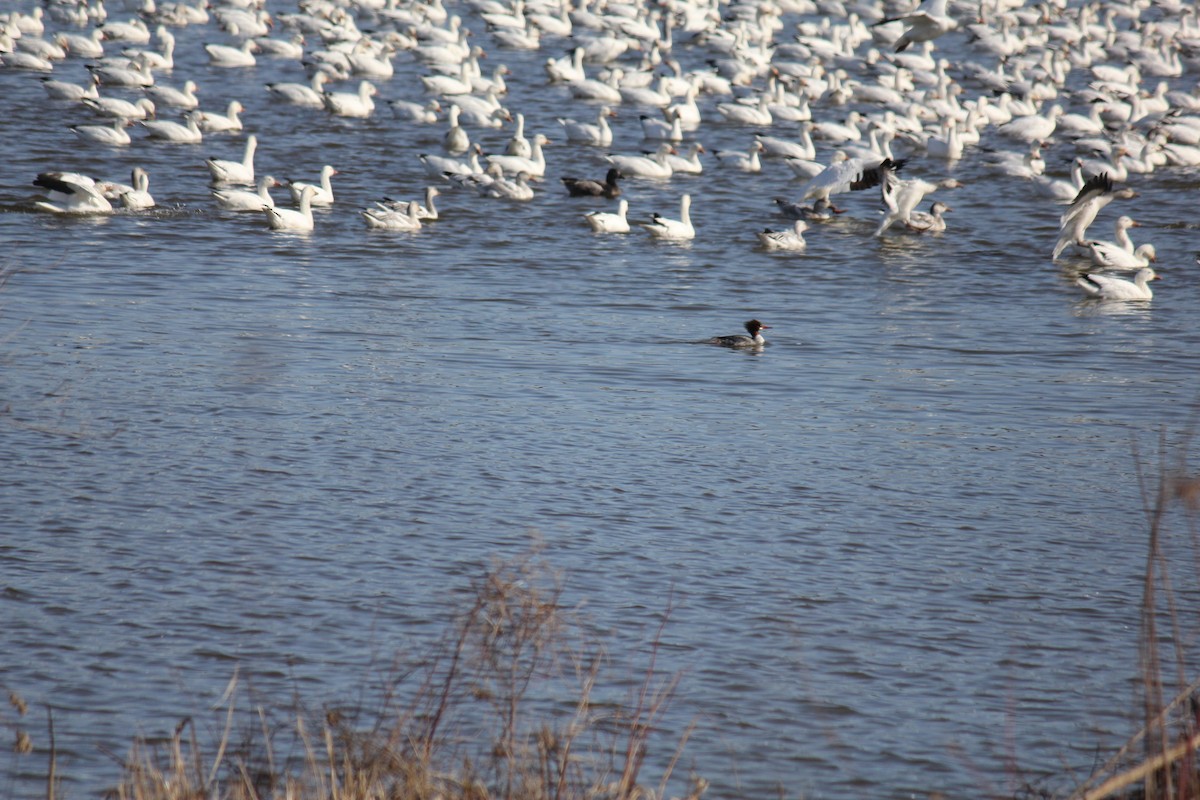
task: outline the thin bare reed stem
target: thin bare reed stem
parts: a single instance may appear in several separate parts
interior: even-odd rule
[[[695,729],[696,723],[692,721],[685,730],[678,743],[670,761],[667,766],[660,781],[657,797],[662,798],[666,796],[666,787],[669,780],[674,771],[679,759],[682,755],[687,743]]]
[[[337,761],[333,743],[332,732],[327,725],[324,729],[324,736],[330,783],[330,795],[333,800],[338,800],[341,796],[337,774]]]
[[[651,642],[651,657],[638,696],[637,702],[629,726],[629,735],[622,774],[618,784],[617,797],[622,800],[633,796],[637,787],[637,778],[646,754],[646,744],[655,721],[665,710],[665,706],[673,694],[681,675],[675,674],[666,683],[651,691],[656,675],[657,658],[666,624],[673,609],[673,590],[668,599],[668,606]]]
[[[257,713],[260,721],[263,736],[265,755],[267,762],[267,774],[273,776],[277,774],[274,758],[274,748],[266,717],[265,710],[260,704],[257,708]]]
[[[455,685],[460,662],[465,651],[467,639],[484,605],[484,598],[477,594],[475,601],[465,617],[460,629],[458,638],[450,656],[451,662],[445,678],[442,683],[441,692],[435,712],[431,715],[421,742],[423,759],[427,761],[432,757],[433,745],[439,727],[448,707],[452,690]]]
[[[213,784],[217,775],[217,771],[223,760],[231,733],[234,718],[235,700],[235,691],[238,680],[238,671],[236,667],[227,688],[224,697],[228,706],[225,729],[219,743],[218,750],[213,760],[209,774],[204,784],[206,789]]]
[[[57,765],[56,760],[56,744],[53,720],[52,708],[47,705],[49,751],[49,762],[47,778],[47,800],[55,800],[56,792],[56,769]]]

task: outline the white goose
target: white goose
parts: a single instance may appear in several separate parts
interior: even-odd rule
[[[522,171],[512,179],[501,176],[487,184],[481,184],[478,189],[481,196],[492,198],[525,201],[533,199],[534,195],[534,190],[529,184],[530,175],[526,172]]]
[[[107,86],[140,87],[147,87],[153,85],[155,80],[151,69],[147,67],[138,59],[126,66],[89,65],[88,68],[101,84]]]
[[[256,59],[254,54],[260,47],[252,40],[245,40],[239,47],[213,43],[205,44],[204,49],[208,53],[210,64],[219,67],[234,68],[251,67],[256,65]]]
[[[1031,144],[1037,141],[1044,141],[1050,138],[1057,127],[1057,119],[1063,115],[1062,106],[1055,104],[1045,115],[1033,114],[1014,118],[998,127],[999,133],[1009,138]]]
[[[460,123],[461,108],[456,104],[452,104],[449,108],[448,115],[448,128],[443,135],[443,147],[449,155],[460,155],[467,152],[470,148],[471,142],[467,133]]]
[[[146,128],[150,138],[177,143],[196,144],[202,142],[203,134],[199,127],[196,119],[190,113],[185,116],[186,124],[176,122],[168,120],[144,120],[139,123]]]
[[[101,27],[105,39],[111,41],[122,41],[137,44],[145,44],[149,42],[151,34],[147,25],[141,19],[134,17],[127,21],[107,21]]]
[[[140,58],[149,68],[170,71],[174,68],[173,55],[176,43],[175,38],[165,26],[160,24],[157,28],[156,34],[161,44],[161,50],[157,51],[141,49],[137,50],[129,49],[123,51],[126,56]]]
[[[1033,177],[1035,185],[1043,194],[1060,202],[1071,202],[1084,186],[1082,158],[1075,158],[1072,165],[1070,179],[1054,178],[1043,174]]]
[[[685,157],[671,152],[666,157],[666,162],[670,167],[673,174],[701,174],[703,170],[703,164],[700,159],[700,154],[707,152],[701,142],[693,142]]]
[[[327,72],[317,70],[313,75],[310,84],[292,82],[288,83],[272,83],[266,84],[266,88],[272,96],[288,104],[311,108],[321,108],[325,107],[324,92],[324,84],[329,80]]]
[[[584,100],[594,100],[615,105],[619,104],[623,101],[618,83],[624,72],[619,68],[611,71],[607,80],[590,79],[586,78],[569,82],[567,86],[573,97]]]
[[[698,81],[694,80],[685,95],[682,102],[676,103],[668,107],[667,111],[679,119],[682,128],[686,131],[695,131],[701,124],[701,113],[696,100],[700,87]]]
[[[762,168],[760,154],[764,149],[764,145],[756,139],[750,146],[746,152],[738,151],[718,151],[714,154],[723,166],[731,167],[743,172],[752,173],[760,173]]]
[[[962,158],[964,150],[964,143],[961,138],[957,123],[952,119],[945,119],[943,123],[943,134],[939,136],[931,136],[925,144],[927,154],[932,157],[948,160],[957,160]]]
[[[267,219],[269,227],[274,230],[305,232],[311,231],[315,228],[311,206],[312,198],[316,191],[316,187],[308,185],[300,195],[298,209],[292,209],[273,207],[266,207],[262,209]]]
[[[663,141],[680,142],[683,138],[683,130],[680,117],[678,113],[668,108],[663,110],[664,120],[659,120],[647,115],[641,115],[640,119],[644,139],[648,141]]]
[[[86,86],[57,80],[47,77],[41,78],[45,90],[50,98],[79,102],[85,98],[95,99],[99,97],[98,90],[98,79],[92,74]]]
[[[1142,267],[1135,275],[1132,281],[1117,277],[1100,275],[1085,272],[1076,280],[1076,284],[1090,296],[1105,300],[1133,301],[1152,300],[1153,294],[1148,281],[1161,279],[1152,268]]]
[[[1127,187],[1116,189],[1108,174],[1102,173],[1089,179],[1060,219],[1060,231],[1052,253],[1052,260],[1056,260],[1067,246],[1073,244],[1083,245],[1086,241],[1086,231],[1097,215],[1099,211],[1115,199],[1125,199],[1136,197],[1138,193]]]
[[[134,102],[119,98],[107,97],[99,97],[95,98],[83,98],[82,103],[90,108],[99,115],[104,117],[127,120],[141,120],[154,118],[156,109],[153,101],[147,98],[141,98]]]
[[[925,196],[939,188],[937,184],[918,178],[903,180],[897,179],[892,171],[887,171],[883,179],[881,192],[886,211],[873,236],[879,237],[896,223],[901,223],[908,228],[913,213]]]
[[[45,200],[35,201],[34,205],[42,210],[60,214],[103,214],[112,213],[113,208],[110,202],[102,193],[92,178],[76,173],[57,172],[39,174],[32,183],[46,190]]]
[[[661,179],[670,178],[673,172],[673,167],[667,162],[667,157],[675,152],[675,148],[668,142],[663,142],[653,155],[612,155],[606,156],[606,160],[615,166],[627,177],[635,177]]]
[[[256,37],[255,41],[259,48],[259,52],[272,57],[295,60],[299,61],[303,59],[305,40],[303,34],[297,33],[286,39],[280,38]]]
[[[433,199],[441,194],[436,187],[430,186],[425,189],[424,204],[418,203],[417,210],[417,217],[422,221],[436,221],[440,216]],[[376,201],[376,208],[381,211],[406,213],[409,206],[409,201],[400,201],[385,197],[383,201]]]
[[[680,206],[680,219],[667,218],[655,213],[649,223],[642,223],[642,227],[655,238],[663,240],[676,241],[694,240],[696,233],[690,217],[691,198],[689,194],[685,194],[681,197]]]
[[[666,76],[660,76],[656,82],[654,88],[647,87],[623,86],[619,89],[623,102],[632,105],[665,108],[671,104],[674,98],[665,89]]]
[[[851,111],[847,116],[844,122],[825,121],[813,123],[812,130],[812,137],[822,139],[837,144],[843,144],[854,141],[860,141],[863,136],[860,126],[864,118],[858,111]]]
[[[330,165],[324,165],[320,173],[319,184],[313,184],[291,181],[289,188],[294,201],[299,202],[303,194],[309,189],[314,189],[310,201],[313,206],[331,206],[334,202],[334,196],[331,183],[331,177],[340,173]]]
[[[1125,270],[1139,269],[1148,266],[1152,263],[1157,261],[1156,250],[1153,244],[1147,243],[1140,245],[1131,253],[1118,248],[1102,248],[1101,245],[1112,243],[1092,242],[1089,246],[1090,256],[1094,264],[1112,269]]]
[[[366,209],[360,212],[368,228],[385,230],[404,231],[416,231],[421,229],[422,225],[418,211],[420,204],[416,201],[409,201],[404,212],[395,209],[373,208]]]
[[[110,125],[75,125],[70,127],[72,131],[88,142],[113,146],[127,145],[131,143],[131,138],[126,128],[133,123],[123,119],[114,119]]]
[[[226,114],[201,111],[196,112],[197,121],[202,131],[206,133],[225,132],[237,132],[243,130],[243,125],[239,115],[244,109],[243,105],[237,100],[232,100],[228,105]]]
[[[512,135],[506,144],[505,153],[507,155],[528,158],[532,157],[532,149],[530,141],[525,137],[525,116],[521,113],[515,114],[516,126]]]
[[[440,102],[435,98],[424,104],[400,99],[388,101],[388,104],[396,118],[422,124],[435,124],[440,120],[438,115],[442,108]],[[460,106],[460,116],[462,110]]]
[[[613,133],[607,119],[616,114],[607,106],[602,106],[599,112],[596,123],[586,123],[567,118],[558,118],[557,120],[564,128],[567,141],[598,146],[610,146],[613,141]]]
[[[440,195],[440,191],[435,187],[431,186],[427,186],[424,195],[424,203],[418,206],[418,217],[423,221],[435,221],[439,219],[440,215],[435,205],[434,198]]]
[[[769,108],[769,97],[763,94],[756,105],[751,105],[740,103],[720,103],[717,107],[718,112],[729,122],[736,124],[751,125],[772,125],[774,120]]]
[[[123,208],[131,210],[142,210],[155,207],[156,203],[149,191],[149,175],[142,167],[134,167],[131,176],[131,186],[125,188],[119,195],[119,199]]]
[[[531,177],[541,178],[545,176],[546,164],[545,157],[542,149],[550,140],[544,135],[540,133],[534,135],[532,145],[532,154],[529,158],[506,155],[490,155],[485,158],[491,164],[498,164],[506,174],[516,174],[524,171]]]
[[[792,230],[784,231],[775,231],[768,228],[756,233],[756,237],[763,248],[770,250],[800,251],[806,249],[807,243],[803,235],[808,226],[804,220],[796,220]]]
[[[90,35],[64,32],[59,33],[54,37],[56,42],[70,53],[81,58],[98,59],[103,57],[104,53],[102,42],[104,35],[103,29],[93,28]]]
[[[947,227],[943,214],[954,210],[945,203],[940,201],[933,201],[928,212],[912,211],[905,223],[908,229],[919,233],[932,232],[944,232]]]
[[[422,154],[418,156],[430,177],[442,180],[447,174],[464,175],[482,173],[484,169],[479,160],[482,151],[480,146],[476,143],[472,148],[470,156],[465,160],[431,154]]]
[[[1118,251],[1131,254],[1135,251],[1135,245],[1129,233],[1129,228],[1141,226],[1127,215],[1122,215],[1114,223],[1114,239],[1110,241],[1092,240],[1085,243],[1087,248],[1096,252],[1099,257]],[[1105,262],[1097,261],[1094,256],[1092,262],[1100,266],[1105,266]]]
[[[512,121],[512,115],[505,107],[498,106],[485,111],[478,108],[464,108],[460,106],[462,110],[460,119],[465,123],[478,127],[497,129],[503,127],[505,123]],[[462,100],[466,96],[457,96],[455,100]]]
[[[551,57],[544,63],[544,68],[549,79],[552,83],[566,83],[576,80],[581,80],[586,77],[583,66],[585,51],[583,47],[575,47],[569,56],[557,59]]]
[[[257,137],[251,133],[245,143],[242,161],[225,160],[209,157],[205,162],[210,173],[212,185],[223,184],[255,185],[254,157],[257,145]]]
[[[196,95],[198,88],[196,83],[190,79],[185,81],[182,89],[170,86],[160,85],[145,88],[146,93],[159,105],[191,110],[197,108],[199,104],[199,99]]]
[[[364,80],[359,83],[358,92],[325,92],[323,96],[325,107],[332,113],[339,116],[358,118],[370,117],[376,107],[372,98],[378,93],[377,88],[368,81]]]
[[[617,213],[596,211],[583,216],[593,231],[599,233],[630,233],[630,227],[627,217],[629,202],[623,198],[619,201]]]
[[[789,158],[810,160],[815,158],[816,153],[815,146],[812,140],[810,127],[801,127],[799,141],[792,141],[763,134],[756,134],[754,138],[763,145],[763,156],[770,158]]]
[[[464,69],[464,73],[459,76],[440,74],[421,76],[421,81],[428,93],[447,96],[470,94],[473,88],[470,78]]]
[[[927,4],[913,12],[902,16],[886,18],[874,23],[872,27],[901,21],[907,26],[903,32],[895,41],[895,52],[901,52],[914,42],[928,42],[958,28],[958,22],[947,13],[948,0],[930,0]]]
[[[219,206],[225,210],[234,211],[260,211],[264,208],[273,208],[275,203],[270,193],[271,188],[279,186],[280,182],[272,176],[268,175],[260,178],[258,182],[256,191],[232,188],[213,189],[211,193]]]
[[[883,174],[876,172],[886,163],[889,169],[898,169],[903,162],[855,159],[848,158],[842,152],[839,158],[837,153],[830,163],[808,181],[804,187],[801,200],[820,199],[829,200],[831,195],[861,188],[869,188],[877,183],[871,183],[870,176]]]

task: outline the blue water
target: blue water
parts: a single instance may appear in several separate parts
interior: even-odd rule
[[[755,248],[754,230],[782,226],[770,198],[796,195],[800,184],[778,161],[749,177],[707,161],[703,176],[624,183],[633,216],[677,212],[680,193],[691,192],[698,239],[685,245],[590,233],[579,215],[607,204],[565,197],[558,176],[603,174],[602,150],[563,143],[555,116],[591,117],[593,108],[546,84],[540,63],[563,48],[549,36],[542,52],[488,51],[513,70],[505,103],[550,137],[548,178],[528,205],[488,200],[444,188],[441,219],[415,234],[368,232],[357,213],[382,195],[419,198],[427,180],[416,154],[437,151],[443,130],[394,122],[383,99],[419,99],[421,66],[401,52],[375,117],[357,122],[274,103],[260,84],[304,78],[297,63],[262,58],[252,70],[208,67],[201,43],[225,39],[212,24],[179,29],[173,85],[193,76],[209,110],[240,98],[261,173],[313,181],[324,162],[337,166],[336,201],[309,236],[270,233],[260,217],[219,211],[209,197],[204,157],[240,158],[242,139],[213,134],[197,147],[144,141],[119,150],[77,143],[67,125],[91,120],[80,108],[47,99],[34,74],[0,69],[3,266],[14,271],[0,293],[0,447],[6,467],[0,486],[0,674],[5,688],[54,707],[61,771],[71,796],[94,796],[117,779],[115,763],[136,733],[161,734],[216,703],[236,666],[281,704],[296,690],[313,706],[358,696],[396,652],[417,652],[439,636],[460,594],[493,558],[519,557],[537,540],[615,662],[602,696],[621,700],[641,677],[648,640],[670,606],[658,667],[685,672],[650,760],[661,771],[686,725],[697,722],[676,776],[695,770],[713,782],[708,797],[1010,794],[1025,779],[1061,788],[1136,729],[1137,639],[1147,536],[1138,469],[1155,478],[1161,436],[1174,454],[1197,398],[1196,171],[1173,168],[1129,180],[1142,197],[1102,213],[1094,232],[1106,236],[1119,209],[1141,221],[1136,239],[1156,244],[1162,276],[1152,303],[1097,304],[1072,285],[1081,260],[1049,261],[1061,209],[1019,180],[990,173],[979,149],[954,165],[916,157],[906,169],[927,178],[959,177],[945,235],[872,237],[877,196],[847,197],[848,214],[810,230],[805,254],[768,254]],[[63,168],[124,180],[134,164],[146,167],[159,210],[102,219],[63,219],[27,209],[37,172]],[[741,353],[700,343],[755,316],[771,325],[765,349]],[[703,98],[707,150],[745,147],[753,129],[712,122],[716,98]],[[641,149],[638,109],[620,109],[614,152]],[[1051,169],[1063,173],[1074,151],[1064,140],[1047,151]],[[11,773],[34,787],[42,764],[35,755]],[[472,131],[490,151],[502,150],[508,131]],[[82,81],[83,62],[72,58],[54,76]],[[1195,587],[1181,577],[1182,608],[1194,609]],[[841,119],[845,107],[817,107],[818,117]],[[45,754],[36,711],[27,726]],[[704,52],[680,46],[687,67]],[[963,35],[943,45],[970,54]]]

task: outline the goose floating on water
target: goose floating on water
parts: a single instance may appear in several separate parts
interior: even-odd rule
[[[683,194],[680,201],[680,219],[666,218],[654,212],[650,222],[642,223],[642,227],[654,237],[661,240],[678,241],[694,240],[696,232],[690,217],[691,198],[690,194]]]
[[[146,128],[150,138],[176,143],[195,144],[202,142],[203,134],[199,127],[196,119],[190,113],[185,117],[186,123],[184,124],[168,120],[144,120],[139,123]]]
[[[241,102],[235,99],[228,104],[226,113],[222,114],[214,112],[198,111],[194,112],[199,126],[204,133],[227,132],[237,132],[243,130],[243,124],[239,115],[245,110]]]
[[[606,160],[620,170],[623,175],[628,177],[668,179],[673,173],[673,168],[667,161],[667,157],[675,152],[674,146],[667,142],[663,142],[655,153],[651,155],[612,155],[606,156]]]
[[[45,199],[36,201],[34,205],[42,210],[60,214],[105,214],[112,213],[114,207],[97,186],[93,178],[78,173],[60,172],[49,172],[39,174],[32,183],[47,190]]]
[[[281,185],[279,181],[272,176],[267,175],[261,177],[258,181],[256,190],[252,191],[244,189],[230,188],[213,189],[211,193],[219,206],[225,210],[236,211],[253,211],[258,212],[265,208],[275,207],[275,203],[270,193],[270,189]]]
[[[311,200],[316,191],[316,187],[309,185],[302,191],[297,209],[273,207],[266,207],[262,209],[272,230],[302,232],[308,232],[314,230],[314,220],[311,208]]]
[[[212,184],[227,184],[254,185],[255,181],[254,158],[257,145],[257,137],[252,134],[247,138],[244,148],[242,161],[236,161],[213,158],[206,159],[206,165],[210,173]]]
[[[1132,281],[1121,278],[1084,272],[1075,283],[1090,296],[1105,300],[1132,301],[1150,300],[1154,296],[1148,281],[1161,279],[1152,268],[1142,267],[1135,275]]]
[[[631,229],[627,217],[629,204],[627,200],[622,198],[618,204],[618,211],[614,213],[598,211],[587,214],[583,217],[595,233],[629,233]]]
[[[112,146],[121,146],[131,144],[131,138],[126,128],[134,123],[131,121],[117,118],[107,125],[77,125],[71,126],[71,130],[83,139],[90,142]]]
[[[756,233],[756,237],[760,245],[768,250],[801,251],[808,246],[803,234],[808,227],[806,221],[797,219],[791,230],[777,231],[768,228]]]
[[[905,222],[905,226],[909,230],[921,233],[930,232],[944,232],[947,227],[943,214],[953,210],[950,206],[941,201],[933,201],[928,212],[912,211]]]
[[[298,203],[305,192],[309,189],[313,190],[310,201],[313,206],[329,206],[334,204],[334,195],[331,182],[331,177],[340,173],[332,165],[324,165],[321,170],[318,184],[313,184],[294,181],[290,183],[289,188],[294,201]]]
[[[619,196],[621,192],[618,182],[623,176],[619,169],[610,166],[603,181],[566,177],[560,179],[572,197],[603,197],[611,199]]]

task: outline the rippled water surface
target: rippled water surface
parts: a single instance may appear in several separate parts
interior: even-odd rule
[[[809,231],[807,253],[778,255],[757,250],[753,231],[783,225],[770,198],[796,195],[800,185],[779,161],[748,177],[708,160],[702,176],[624,183],[633,216],[676,215],[681,193],[692,194],[698,238],[683,246],[589,232],[580,215],[608,204],[567,198],[558,176],[604,174],[603,150],[564,143],[556,116],[591,117],[596,109],[547,84],[540,64],[568,44],[548,36],[541,53],[498,49],[464,5],[460,10],[495,63],[512,68],[505,104],[550,138],[547,179],[529,204],[509,203],[444,190],[441,219],[415,234],[368,232],[357,213],[382,195],[418,198],[428,182],[417,154],[438,151],[444,127],[396,122],[382,100],[422,98],[419,64],[401,52],[372,119],[353,121],[273,103],[262,84],[305,77],[298,63],[261,57],[257,68],[210,68],[201,44],[229,39],[212,24],[179,29],[173,85],[194,77],[208,110],[240,98],[260,173],[308,181],[332,163],[337,201],[308,236],[270,233],[260,217],[218,211],[209,197],[204,157],[239,158],[243,139],[212,134],[199,146],[151,143],[135,128],[130,148],[83,146],[67,126],[92,120],[77,106],[47,99],[34,73],[0,69],[0,241],[13,274],[0,295],[3,480],[0,484],[0,675],[35,704],[53,704],[67,791],[89,797],[115,780],[114,761],[136,732],[159,733],[216,703],[236,664],[284,700],[295,687],[315,704],[353,697],[379,663],[436,635],[455,594],[492,558],[522,554],[535,533],[613,649],[644,639],[673,602],[661,668],[686,670],[654,759],[669,760],[673,736],[697,721],[680,770],[704,773],[715,797],[924,795],[978,796],[1069,767],[1086,772],[1095,752],[1130,733],[1145,533],[1134,448],[1153,466],[1160,433],[1178,437],[1200,388],[1195,172],[1175,168],[1133,178],[1138,240],[1155,242],[1163,278],[1151,303],[1107,305],[1084,299],[1071,282],[1079,261],[1049,261],[1060,209],[1019,180],[991,174],[979,148],[954,165],[918,157],[905,168],[916,176],[960,178],[945,236],[872,235],[878,195],[849,196],[843,217]],[[123,181],[136,164],[148,169],[158,211],[68,220],[28,210],[36,173],[63,168]],[[743,353],[697,343],[756,316],[771,325],[766,349]],[[708,151],[747,147],[754,129],[716,122],[715,98],[702,98]],[[613,151],[640,150],[639,108],[620,108]],[[511,131],[471,131],[489,152],[501,150]],[[1051,170],[1062,173],[1073,152],[1065,142],[1047,151]],[[685,69],[704,64],[702,48],[676,46]],[[84,62],[72,58],[54,76],[82,81]],[[818,118],[841,119],[848,108],[815,105]],[[1108,235],[1117,207],[1102,213],[1095,231]],[[960,34],[943,47],[973,57]]]

